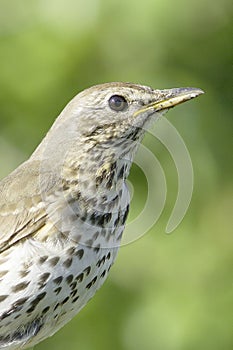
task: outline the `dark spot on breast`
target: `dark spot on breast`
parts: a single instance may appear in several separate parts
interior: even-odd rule
[[[110,239],[112,235],[112,234],[113,233],[109,232],[106,238],[106,240],[108,243]]]
[[[112,187],[113,181],[113,177],[112,176],[110,177],[109,178],[106,184],[107,189],[111,189]]]
[[[109,272],[112,266],[112,264],[110,264],[108,268],[108,272]]]
[[[64,191],[66,191],[71,187],[67,184],[69,183],[63,183],[62,186],[62,190]]]
[[[48,256],[46,255],[39,258],[39,264],[43,264],[48,258]]]
[[[108,200],[108,199],[107,195],[103,195],[102,198],[102,202],[106,203]]]
[[[46,282],[50,276],[50,273],[44,273],[39,277],[39,280],[38,284],[40,287],[40,288],[44,287]]]
[[[49,261],[49,263],[52,267],[56,266],[60,259],[60,257],[54,257],[50,259],[49,259],[48,263]]]
[[[81,273],[75,278],[77,282],[82,282],[83,278],[84,278],[84,274],[82,273]]]
[[[122,220],[122,224],[125,224],[125,222],[127,218],[129,211],[129,206],[128,204],[123,215]]]
[[[31,282],[27,281],[29,282],[22,282],[12,287],[12,289],[11,289],[13,293],[15,293],[23,290],[26,289],[26,288],[29,284]]]
[[[71,284],[71,283],[73,280],[74,277],[71,273],[70,275],[66,277],[66,280],[67,284]]]
[[[0,302],[4,301],[9,295],[0,295]]]
[[[104,270],[101,274],[100,276],[103,278],[105,276],[106,272],[106,270]]]
[[[116,195],[112,200],[112,202],[114,202],[118,199],[118,195]]]
[[[103,264],[105,263],[106,258],[105,254],[96,264],[97,267],[99,267]]]
[[[43,292],[39,294],[34,301],[31,302],[31,304],[36,302],[37,304],[46,296],[46,292]]]
[[[104,172],[102,172],[100,176],[97,176],[95,180],[96,186],[97,187],[103,182],[104,178]]]
[[[50,307],[49,306],[45,307],[42,311],[42,314],[45,314],[49,311]]]
[[[86,222],[87,218],[87,216],[81,216],[80,219],[82,222]]]
[[[93,243],[93,241],[94,240],[90,239],[86,241],[85,244],[87,247],[92,247]]]
[[[7,260],[7,258],[1,258],[0,261],[0,265],[4,264]]]
[[[63,279],[63,278],[64,277],[60,276],[54,279],[53,280],[54,283],[58,285],[60,285]]]
[[[118,236],[117,239],[117,241],[121,240],[123,233],[123,229]]]
[[[79,296],[76,296],[72,301],[72,303],[75,303],[79,298]]]
[[[19,274],[21,278],[23,278],[27,276],[29,274],[30,270],[22,270],[22,272],[21,270]]]
[[[82,237],[82,235],[78,235],[74,237],[76,238],[74,239],[76,243],[79,243]]]
[[[57,303],[54,308],[54,311],[58,308],[60,304],[58,303]]]
[[[115,227],[117,227],[120,221],[120,213],[119,211],[118,216],[115,221],[114,224]]]
[[[9,271],[7,270],[3,270],[5,271],[1,271],[0,274],[0,278],[4,277]]]
[[[15,303],[14,302],[12,306],[15,308],[15,309],[20,307],[24,305],[28,299],[28,297],[26,297],[18,299]]]
[[[67,255],[73,256],[75,252],[75,247],[70,247],[72,248],[67,249],[66,254],[67,252]]]
[[[96,276],[90,281],[91,282],[86,285],[86,289],[90,289],[95,283],[97,280],[97,276]]]
[[[112,218],[112,214],[110,213],[106,213],[102,214],[102,213],[100,214],[95,211],[95,212],[91,214],[90,220],[94,227],[95,226],[99,226],[103,228],[106,223],[110,222],[111,218]]]
[[[139,136],[138,137],[140,130],[140,128],[136,127],[134,127],[132,132],[128,134],[127,139],[131,139],[133,141],[137,141]]]
[[[73,297],[77,294],[78,290],[76,290],[78,289],[74,290],[70,293],[71,297]]]
[[[120,170],[118,174],[118,180],[122,179],[124,175],[125,169],[124,165],[123,165]]]
[[[97,225],[98,219],[99,221],[99,216],[97,212],[95,211],[91,214],[90,219],[90,221],[92,225]]]
[[[75,281],[71,283],[70,286],[71,290],[74,290],[75,289],[77,285],[77,281]]]
[[[61,292],[62,288],[63,287],[57,287],[59,288],[54,289],[54,293],[57,295]]]
[[[36,307],[42,299],[46,296],[46,292],[45,292],[38,294],[38,295],[35,299],[31,301],[30,305],[31,307],[25,312],[30,313],[34,311]]]
[[[98,253],[100,249],[100,244],[98,244],[93,248],[95,249],[93,249],[95,253]]]
[[[73,260],[74,259],[70,258],[68,259],[63,262],[63,266],[66,266],[64,267],[69,268],[71,265]]]
[[[112,213],[108,213],[104,214],[105,218],[104,219],[106,223],[109,223],[110,222],[112,217]]]
[[[79,249],[79,250],[75,252],[75,254],[79,259],[83,259],[82,258],[84,254],[84,250],[83,249]]]
[[[63,305],[69,300],[69,296],[68,296],[60,303]]]
[[[94,241],[98,238],[99,234],[98,230],[93,236],[93,241]]]
[[[88,267],[83,270],[85,271],[83,271],[86,275],[87,276],[90,274],[91,268],[89,265]]]
[[[15,316],[14,315],[14,319],[16,319],[20,317],[21,316],[22,316],[20,313],[18,314]]]
[[[21,310],[24,304],[27,302],[28,298],[29,297],[19,298],[15,303],[14,302],[11,306],[7,311],[0,315],[0,320],[2,320],[13,314],[13,313],[17,311],[17,312]]]
[[[112,162],[110,171],[113,172],[116,168],[116,161],[114,162]]]
[[[102,229],[101,232],[101,236],[104,237],[106,236],[107,232],[107,230],[106,229]]]

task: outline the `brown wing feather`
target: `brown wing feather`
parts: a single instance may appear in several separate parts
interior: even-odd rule
[[[40,162],[38,161],[31,161],[29,160],[21,165],[14,171],[0,182],[0,253],[7,249],[21,240],[33,234],[45,224],[47,215],[45,210],[43,207],[43,203],[40,190],[39,176]],[[50,181],[50,189],[55,184]]]

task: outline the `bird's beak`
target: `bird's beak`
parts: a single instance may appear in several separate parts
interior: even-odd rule
[[[173,107],[184,102],[196,97],[204,93],[201,89],[189,87],[185,87],[187,88],[177,88],[161,90],[154,90],[155,98],[155,100],[144,107],[135,113],[135,116],[142,113],[143,112],[147,112],[151,111],[153,113],[172,108]]]

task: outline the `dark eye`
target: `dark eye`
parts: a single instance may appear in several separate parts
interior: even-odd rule
[[[126,100],[123,96],[115,95],[114,95],[110,97],[109,101],[109,105],[112,110],[117,111],[122,111],[126,109],[128,105],[128,104]]]

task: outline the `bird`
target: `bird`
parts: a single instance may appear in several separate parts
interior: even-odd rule
[[[203,91],[197,88],[174,88],[161,90],[138,84],[118,82],[95,85],[79,93],[71,100],[58,117],[42,141],[29,158],[11,173],[0,181],[0,348],[10,350],[30,348],[55,333],[81,310],[105,281],[117,255],[129,210],[130,197],[126,182],[135,154],[148,128],[172,107],[201,95]]]

